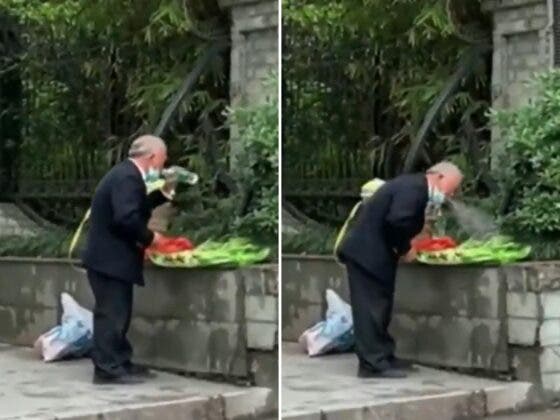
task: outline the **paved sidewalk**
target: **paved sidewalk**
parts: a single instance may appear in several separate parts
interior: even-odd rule
[[[261,388],[242,388],[234,386],[161,373],[154,379],[141,385],[119,386],[94,386],[91,382],[92,369],[90,360],[69,361],[47,364],[39,360],[30,349],[0,345],[0,419],[68,419],[77,420],[110,419],[118,420],[169,419],[231,419],[241,416],[245,418],[260,418],[260,414],[266,410],[266,404],[271,390]]]
[[[489,418],[487,419],[492,420],[560,420],[560,410],[552,410],[548,411],[535,413],[528,413],[513,415],[498,416]]]
[[[423,367],[405,379],[360,379],[356,377],[357,361],[354,355],[349,354],[310,358],[301,352],[297,345],[285,344],[283,348],[282,379],[282,415],[284,419],[313,420],[325,419],[374,420],[448,420],[464,418],[480,418],[486,415],[524,407],[532,385],[525,383],[508,383],[483,379]]]

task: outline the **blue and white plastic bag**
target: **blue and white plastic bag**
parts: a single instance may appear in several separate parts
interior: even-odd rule
[[[345,302],[332,290],[328,289],[326,292],[327,308],[325,320],[318,323],[304,332],[299,339],[300,344],[310,357],[316,356],[328,353],[349,351],[353,347],[355,342],[354,338],[353,325],[351,306]]]
[[[71,357],[82,357],[89,353],[92,347],[93,341],[93,316],[91,312],[80,306],[68,293],[62,293],[61,297],[61,301],[63,312],[61,324],[53,328],[39,337],[36,341],[34,346],[45,362],[50,362]]]

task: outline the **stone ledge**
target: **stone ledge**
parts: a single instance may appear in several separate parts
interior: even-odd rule
[[[507,292],[507,315],[512,317],[529,318],[539,319],[541,315],[539,298],[537,294],[533,292]]]
[[[328,420],[342,420],[353,418],[361,412],[367,412],[370,417],[383,419],[396,418],[400,419],[431,420],[435,418],[439,420],[450,420],[480,418],[486,415],[485,404],[486,396],[484,392],[472,392],[459,391],[416,398],[404,398],[391,403],[358,407],[350,405],[336,409],[321,410],[322,418]],[[284,418],[291,419],[289,416]]]
[[[508,318],[508,343],[516,345],[528,346],[532,346],[536,344],[539,337],[539,323],[537,319],[512,318]]]
[[[247,330],[247,348],[254,350],[273,350],[277,348],[278,344],[278,327],[276,323],[266,322],[257,322],[249,321],[246,326]]]
[[[550,319],[548,320],[544,320],[540,326],[539,331],[539,342],[541,346],[547,346],[560,345],[560,319]]]
[[[238,20],[232,29],[246,36],[248,34],[256,32],[268,31],[273,32],[278,26],[278,18],[275,14],[270,16],[262,15]],[[257,70],[266,74],[272,70],[267,68]],[[272,39],[278,39],[276,37]]]
[[[506,283],[509,291],[529,292],[539,292],[543,290],[560,290],[560,261],[531,261],[501,266],[494,265],[472,266],[433,266],[414,263],[412,264],[401,264],[400,271],[418,269],[439,271],[444,273],[453,270],[459,270],[463,271],[474,270],[496,270],[506,279]],[[344,275],[344,267],[337,264],[334,258],[330,256],[314,255],[305,255],[287,254],[282,256],[282,260],[293,263],[295,271],[300,271],[302,264],[316,263],[318,267],[324,267],[328,262],[329,270],[336,272],[330,278],[338,276]]]
[[[256,275],[249,269],[240,269],[239,272],[240,276],[244,279],[245,293],[248,295],[258,295],[256,296],[267,295],[278,296],[278,266],[259,266],[260,276]]]
[[[218,1],[220,7],[225,9],[235,7],[240,7],[249,5],[253,4],[266,3],[278,3],[278,0],[218,0]]]
[[[495,25],[495,35],[498,34],[503,36],[512,35],[543,30],[548,26],[549,20],[547,16],[540,16],[524,19],[520,19],[512,21],[502,22]]]
[[[490,12],[498,10],[514,8],[518,8],[527,7],[536,4],[541,4],[546,2],[546,0],[482,0],[482,10],[485,11]]]
[[[514,292],[540,292],[550,290],[560,290],[560,262],[556,261],[549,261],[547,262],[540,262],[524,263],[505,266],[501,268],[506,278],[508,290]]]
[[[271,296],[245,296],[245,319],[248,321],[260,321],[276,323],[278,319],[278,298]]]

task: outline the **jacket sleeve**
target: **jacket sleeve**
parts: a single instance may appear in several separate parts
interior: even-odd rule
[[[404,189],[397,191],[394,195],[388,212],[385,219],[387,237],[391,245],[396,251],[399,256],[405,255],[410,249],[410,242],[417,233],[417,227],[423,223],[426,204],[425,192],[418,188],[413,189]]]
[[[121,181],[114,184],[111,193],[111,203],[113,211],[113,227],[128,240],[146,247],[152,243],[154,235],[148,228],[142,216],[141,207],[146,194],[144,185],[140,183],[132,176],[128,176]]]

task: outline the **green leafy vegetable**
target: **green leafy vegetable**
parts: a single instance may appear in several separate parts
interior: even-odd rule
[[[224,242],[207,241],[193,250],[186,251],[170,254],[162,254],[154,253],[150,255],[150,259],[155,265],[167,267],[195,267],[226,266],[237,267],[250,265],[260,263],[266,260],[270,252],[269,248],[262,248],[255,245],[246,239],[242,238],[234,238]]]
[[[485,241],[471,239],[465,242],[456,248],[442,251],[432,252],[424,252],[419,254],[417,260],[425,264],[440,265],[481,264],[506,264],[525,259],[531,254],[531,247],[514,242],[511,238],[504,236],[497,236]]]

